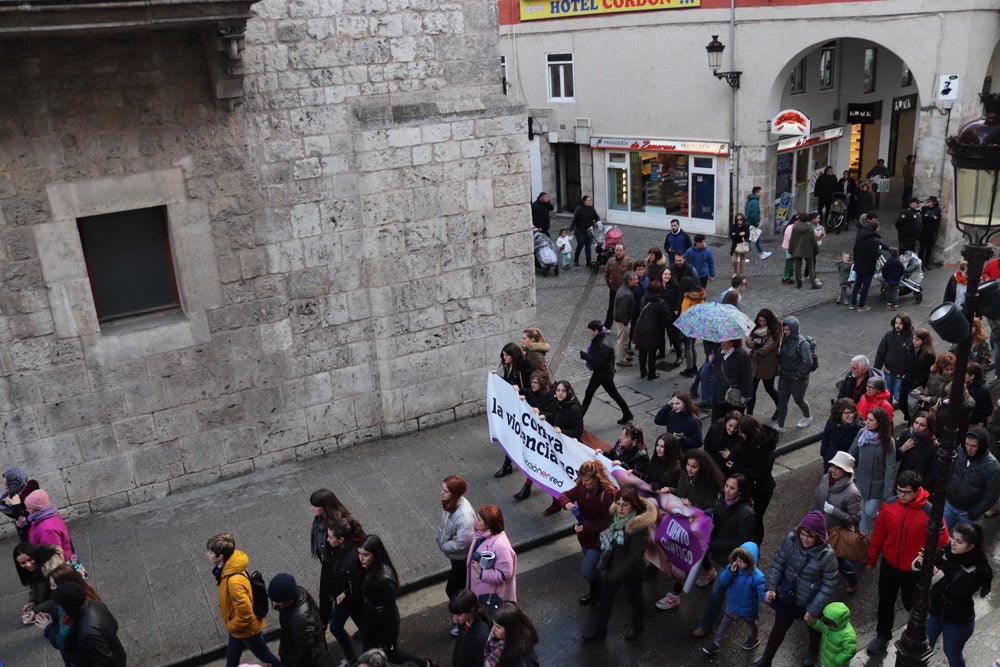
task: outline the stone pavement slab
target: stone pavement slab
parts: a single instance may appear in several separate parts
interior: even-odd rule
[[[540,516],[549,499],[538,494],[519,504],[510,497],[522,484],[519,474],[498,480],[492,476],[503,458],[489,439],[486,419],[480,416],[343,450],[318,458],[282,464],[241,477],[74,522],[69,526],[75,543],[96,587],[117,616],[132,665],[164,665],[216,655],[227,637],[217,612],[216,589],[203,551],[208,536],[230,530],[251,559],[251,567],[267,574],[289,571],[314,592],[318,586],[319,565],[308,556],[309,494],[319,487],[331,487],[371,533],[384,535],[405,586],[419,586],[444,574],[447,563],[435,545],[441,478],[460,473],[470,482],[469,498],[475,505],[495,502],[503,508],[511,541],[520,547],[571,531],[571,515]],[[779,284],[783,264],[779,252],[764,262],[752,256],[743,310],[750,314],[767,305],[781,317],[794,312],[820,343],[821,367],[812,377],[808,395],[816,417],[809,429],[795,430],[796,408],[792,407],[783,443],[818,436],[827,415],[833,383],[842,377],[853,354],[872,353],[889,321],[889,310],[856,313],[833,304],[835,276],[831,266],[854,233],[829,237],[822,250],[819,271],[827,286],[822,290],[798,290]],[[554,348],[549,357],[557,378],[568,378],[582,395],[588,375],[576,352],[589,342],[584,326],[591,318],[603,319],[608,297],[603,278],[582,267],[537,281],[538,324]],[[11,564],[0,571],[0,658],[7,666],[62,664],[35,627],[22,627],[18,611],[27,598]],[[691,384],[672,371],[655,381],[640,380],[636,368],[620,371],[616,381],[651,439],[657,434],[651,418],[673,391]],[[600,392],[587,417],[587,429],[612,443],[617,438],[619,410]],[[940,300],[948,273],[941,269],[928,275],[928,297],[920,307],[904,306],[919,324]],[[634,258],[662,242],[662,231],[625,227],[625,244]],[[729,263],[720,239],[712,239],[719,267],[726,271]],[[766,396],[759,398],[759,415],[768,416],[772,407]],[[727,285],[723,276],[710,287],[713,298]],[[9,554],[15,541],[8,537],[0,545]],[[469,386],[468,391],[485,392],[485,376],[482,386]],[[771,250],[778,244],[768,235],[764,242]]]

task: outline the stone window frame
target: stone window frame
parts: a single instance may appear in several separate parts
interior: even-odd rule
[[[575,73],[574,68],[575,58],[572,52],[546,53],[548,100],[555,102],[575,102]],[[559,82],[558,91],[553,85],[553,77],[557,73]],[[567,95],[567,72],[569,82],[568,87],[572,89],[572,93]]]
[[[206,311],[220,306],[223,298],[207,202],[188,198],[183,169],[177,167],[135,174],[46,185],[52,221],[36,225],[33,229],[44,280],[49,291],[49,299],[56,335],[61,338],[80,338],[89,357],[103,361],[114,362],[142,358],[149,355],[186,348],[210,340]],[[126,321],[100,325],[98,318],[77,226],[76,218],[150,207],[165,207],[181,310],[132,318]]]

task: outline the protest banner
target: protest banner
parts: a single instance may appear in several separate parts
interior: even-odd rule
[[[557,497],[575,485],[577,471],[584,461],[593,460],[601,462],[613,482],[620,487],[634,486],[641,496],[652,498],[662,513],[657,526],[650,530],[650,544],[646,551],[647,560],[672,576],[686,582],[685,590],[689,590],[698,573],[701,561],[707,549],[712,526],[712,518],[697,508],[686,506],[676,495],[660,493],[622,467],[613,466],[610,459],[573,438],[558,432],[521,398],[513,387],[496,374],[489,374],[487,390],[487,410],[491,439],[505,451],[514,465],[550,496]]]

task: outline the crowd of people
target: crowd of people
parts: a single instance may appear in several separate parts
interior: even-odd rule
[[[863,354],[854,357],[832,403],[819,446],[823,468],[810,509],[784,536],[775,553],[762,553],[766,512],[775,492],[774,453],[793,400],[802,414],[795,426],[804,430],[815,418],[805,394],[816,363],[815,342],[792,315],[780,320],[769,307],[757,311],[746,337],[712,342],[685,335],[675,321],[692,306],[705,303],[718,266],[703,234],[688,235],[674,219],[663,248],[653,247],[637,262],[618,243],[605,263],[608,312],[586,325],[590,345],[579,353],[591,374],[581,402],[568,380],[555,380],[546,360],[551,347],[537,327],[522,330],[520,342],[503,345],[495,372],[559,433],[601,447],[585,428],[586,414],[600,388],[621,408],[620,437],[601,453],[611,464],[628,472],[629,483],[611,481],[603,462],[588,460],[575,471],[575,485],[555,497],[543,514],[573,513],[584,585],[578,604],[595,608],[580,638],[585,642],[606,641],[619,589],[631,610],[622,638],[629,642],[643,636],[648,609],[643,593],[649,532],[663,515],[655,497],[672,493],[680,504],[712,515],[713,528],[694,586],[711,590],[693,637],[706,638],[705,655],[721,652],[734,622],[747,630],[740,649],[765,648],[753,667],[769,667],[796,621],[806,626],[805,665],[847,666],[859,646],[847,602],[862,584],[862,567],[877,571],[877,635],[865,648],[871,656],[884,652],[891,640],[896,599],[909,609],[921,568],[933,567],[928,642],[942,642],[950,667],[965,665],[961,652],[975,628],[974,596],[989,593],[993,572],[984,547],[982,517],[1000,515],[1000,463],[989,449],[1000,434],[1000,411],[994,411],[984,379],[1000,346],[977,320],[973,325],[974,362],[968,368],[962,405],[950,405],[955,356],[935,351],[933,336],[898,308],[886,275],[892,316],[872,363]],[[247,649],[264,665],[333,667],[337,651],[325,640],[328,627],[345,665],[436,664],[401,648],[400,579],[389,552],[390,536],[370,535],[330,488],[312,492],[309,551],[320,563],[316,597],[290,573],[279,573],[264,582],[229,532],[208,539],[205,552],[218,588],[218,608],[228,635],[226,667],[236,667]],[[464,478],[452,474],[441,480],[437,544],[448,565],[444,590],[451,619],[452,667],[530,667],[537,664],[538,631],[517,599],[518,556],[506,532],[503,511],[497,504],[472,505]],[[15,567],[29,597],[21,611],[25,624],[36,624],[68,665],[125,665],[126,657],[115,618],[91,584],[57,508],[24,469],[6,470],[2,511],[14,520],[21,540],[14,549]],[[674,391],[652,422],[663,429],[647,446],[644,432],[615,383],[616,370],[633,367],[636,356],[643,381],[676,369],[693,383],[687,391]],[[954,460],[937,552],[924,555],[930,492],[939,459],[935,454],[945,415],[955,409],[967,411],[970,425]],[[760,188],[755,187],[729,229],[732,276],[717,300],[741,310],[747,258],[753,247],[762,261],[770,255],[760,244]],[[877,255],[884,250],[873,205],[859,231],[853,255],[844,257],[840,301],[864,311]],[[822,211],[791,220],[784,238],[787,283],[822,288],[816,269]],[[598,217],[587,197],[573,218],[577,255],[592,263],[589,228]],[[665,612],[681,606],[686,582],[675,577],[652,606]],[[922,240],[907,227],[920,214],[913,201],[897,226],[903,252]],[[276,610],[280,631],[275,655],[264,638],[268,606]],[[755,416],[760,385],[774,407],[769,421]],[[963,297],[963,265],[949,283],[949,296],[958,303]],[[773,608],[773,621],[765,637],[760,625],[762,602]],[[526,475],[513,500],[530,498],[534,482]],[[540,196],[532,211],[547,220],[551,205]],[[506,456],[494,476],[513,475],[514,463]],[[893,418],[898,410],[905,425],[894,435]],[[572,245],[561,245],[566,263]]]

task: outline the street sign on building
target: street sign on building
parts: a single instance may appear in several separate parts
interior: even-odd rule
[[[939,76],[938,95],[938,101],[952,101],[957,100],[959,84],[960,79],[959,75],[951,74],[953,75],[943,75]]]
[[[777,113],[770,121],[771,131],[774,134],[784,136],[808,136],[811,132],[811,119],[802,112],[794,109],[785,109]]]

